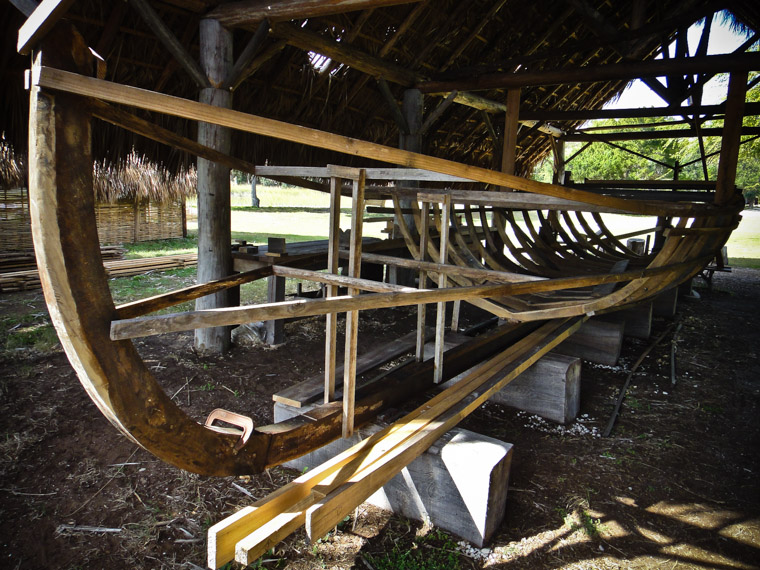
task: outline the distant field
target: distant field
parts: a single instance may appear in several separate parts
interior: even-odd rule
[[[257,196],[260,201],[260,208],[251,208],[250,185],[233,185],[231,202],[232,206],[232,239],[245,239],[252,243],[266,243],[268,237],[283,237],[290,242],[327,238],[329,225],[329,194],[307,189],[267,186],[259,184],[257,188]],[[350,214],[351,200],[344,197],[341,201],[341,229],[349,229],[351,223]],[[366,223],[363,228],[365,236],[382,238],[385,234],[381,233],[384,223]],[[197,222],[192,209],[188,222],[188,230],[192,233],[197,232]],[[189,203],[189,208],[195,208],[195,203]]]
[[[329,197],[326,193],[306,189],[258,185],[257,192],[262,207],[255,209],[250,207],[250,185],[232,185],[232,230],[234,239],[245,239],[253,243],[265,243],[268,237],[285,237],[288,242],[327,238]],[[743,221],[733,233],[727,244],[730,263],[734,266],[760,268],[760,209],[748,209],[743,212]],[[613,232],[622,234],[655,227],[655,218],[623,215],[607,215],[603,218]],[[364,223],[364,236],[382,238],[386,235],[381,232],[385,223]],[[350,228],[350,199],[342,198],[341,228],[346,229]],[[191,211],[187,229],[192,233],[197,232],[197,223]],[[191,203],[190,208],[196,206]]]

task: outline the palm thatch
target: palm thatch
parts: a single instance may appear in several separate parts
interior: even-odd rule
[[[13,147],[5,142],[0,142],[0,188],[5,189],[9,189],[18,188],[26,185],[26,167],[23,155],[18,154],[14,151]]]
[[[183,201],[183,199],[196,193],[197,177],[195,167],[181,170],[176,174],[171,173],[166,167],[149,161],[145,155],[140,155],[133,149],[122,162],[111,163],[104,159],[94,164],[93,181],[97,201],[111,204],[126,200],[133,201],[146,200],[155,203],[174,203]]]

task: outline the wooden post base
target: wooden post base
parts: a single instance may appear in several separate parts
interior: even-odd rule
[[[267,302],[272,303],[277,302],[281,302],[285,300],[285,294],[286,278],[278,276],[272,276],[268,278]],[[284,320],[271,320],[266,322],[266,335],[265,342],[269,345],[276,345],[285,343]]]
[[[513,445],[463,429],[455,428],[447,433],[425,452],[369,498],[367,502],[410,519],[425,520],[480,547],[484,545],[500,525],[504,515]],[[315,467],[380,429],[377,424],[359,429],[351,438],[338,440],[284,465],[301,471]],[[276,402],[273,415],[278,422],[305,412],[310,408],[295,408]]]
[[[577,357],[592,363],[603,364],[611,366],[615,365],[620,355],[623,340],[624,326],[623,322],[607,322],[596,319],[592,319],[584,323],[577,332],[557,347],[554,352],[565,355]]]

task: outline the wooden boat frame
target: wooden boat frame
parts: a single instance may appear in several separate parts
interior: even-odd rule
[[[594,314],[643,301],[693,276],[714,257],[738,222],[743,200],[718,181],[718,204],[621,198],[532,180],[349,138],[96,79],[80,74],[90,60],[83,46],[74,46],[75,60],[82,62],[78,74],[37,62],[32,71],[30,134],[30,188],[34,235],[42,282],[50,313],[65,350],[87,392],[107,418],[125,434],[163,460],[190,471],[216,476],[257,472],[317,448],[373,417],[382,406],[400,402],[431,384],[435,367],[441,379],[457,373],[535,330],[534,321]],[[93,208],[90,141],[92,113],[102,113],[103,101],[170,114],[397,165],[455,177],[516,192],[406,189],[402,186],[365,189],[366,170],[328,168],[334,205],[344,179],[353,180],[354,211],[349,278],[336,275],[337,239],[330,239],[330,275],[276,264],[120,307],[113,305],[100,257]],[[199,423],[186,415],[163,391],[129,339],[152,334],[289,317],[349,312],[354,323],[360,310],[465,300],[516,323],[437,357],[434,363],[419,362],[372,394],[347,388],[351,403],[327,402],[301,418],[242,432]],[[291,276],[350,287],[350,295],[319,300],[300,300],[169,315],[144,316],[153,311],[270,275]],[[365,190],[392,197],[401,233],[414,259],[389,259],[360,252],[361,214]],[[600,215],[606,211],[658,216],[658,251],[643,255],[634,253],[606,227]],[[359,266],[363,260],[415,268],[439,280],[439,288],[408,288],[359,279]],[[402,201],[410,198],[415,226],[431,228],[420,236],[404,221]],[[601,293],[592,287],[620,283],[621,287]],[[625,260],[628,269],[615,273],[615,264]],[[519,228],[516,216],[521,216],[526,229]],[[591,212],[596,231],[584,213]],[[426,212],[432,204],[432,225]],[[527,212],[534,211],[538,226]]]

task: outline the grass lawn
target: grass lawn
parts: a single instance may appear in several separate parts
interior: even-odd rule
[[[727,244],[728,257],[730,265],[737,267],[746,267],[760,269],[760,208],[746,209],[742,214],[742,220],[737,229],[734,230]]]
[[[329,196],[324,193],[305,189],[259,185],[256,191],[263,207],[250,208],[250,188],[246,185],[232,186],[232,239],[244,239],[253,244],[265,244],[268,237],[284,237],[288,243],[327,238],[329,217]],[[155,294],[162,291],[192,284],[195,276],[194,267],[173,271],[111,280],[115,301],[119,303]],[[727,242],[729,260],[732,266],[760,268],[760,209],[748,209],[743,214],[743,220]],[[196,251],[197,220],[191,215],[196,205],[191,203],[188,225],[189,238],[126,245],[129,258],[192,253]],[[614,233],[623,234],[656,227],[656,219],[652,217],[621,215],[604,215],[605,222]],[[266,282],[262,281],[242,286],[241,299],[243,303],[263,302],[266,297]],[[380,233],[385,223],[364,223],[364,236],[384,238],[386,234]],[[343,197],[341,212],[341,229],[350,229],[350,200]],[[297,281],[288,279],[288,292],[294,292]],[[381,215],[365,215],[365,219]]]

